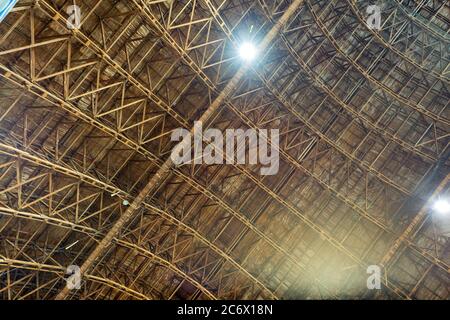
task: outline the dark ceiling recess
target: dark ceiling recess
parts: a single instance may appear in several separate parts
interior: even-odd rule
[[[450,228],[450,2],[388,0],[382,3],[379,29],[369,22],[375,1],[331,0],[156,0],[100,1],[19,0],[0,23],[0,299],[450,299]],[[275,173],[263,175],[265,163],[249,161],[255,150],[245,138],[233,147],[250,153],[243,163],[230,161],[211,164],[201,160],[178,165],[171,155],[175,147],[191,147],[195,140],[172,141],[171,135],[181,128],[194,134],[198,123],[206,130],[250,130],[259,134],[279,131],[279,143],[272,137],[266,141],[280,162]],[[380,288],[370,287],[374,276],[380,271]]]

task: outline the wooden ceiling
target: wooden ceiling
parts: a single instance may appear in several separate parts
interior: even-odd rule
[[[0,298],[10,299],[449,299],[450,245],[430,207],[434,198],[450,196],[449,166],[450,118],[450,2],[393,0],[383,3],[382,30],[370,29],[366,23],[366,9],[372,1],[334,0],[130,0],[20,1],[0,25]],[[219,165],[195,164],[176,166],[170,161],[172,130],[179,128],[191,129],[199,118],[209,128],[280,129],[280,169],[277,175],[261,176],[260,165],[226,164]],[[257,61],[245,66],[237,54],[238,45],[250,38],[261,47]],[[69,265],[81,266],[82,281],[80,290],[68,290],[66,270]],[[368,266],[379,265],[383,273],[380,290],[367,289]],[[81,8],[81,28],[72,30],[66,7],[76,4]]]

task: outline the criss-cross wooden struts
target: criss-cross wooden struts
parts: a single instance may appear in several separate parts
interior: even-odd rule
[[[383,6],[380,30],[368,26],[366,9],[373,1],[335,0],[217,0],[48,1],[19,1],[0,24],[0,299],[448,299],[449,267],[448,227],[432,206],[437,199],[450,199],[449,169],[450,115],[450,7],[447,1],[390,1]],[[192,134],[196,120],[201,122],[204,130],[252,129],[261,134],[279,155],[279,171],[273,175],[261,175],[264,164],[191,162],[179,166],[172,162],[171,154],[176,146],[191,147],[192,140],[171,141],[173,130],[184,129]],[[367,288],[368,267],[375,265],[382,269],[381,290]],[[80,266],[82,288],[74,290],[67,286],[68,266]],[[238,53],[242,43],[253,43],[257,49],[257,59],[246,63]],[[80,25],[74,30],[68,6],[78,4],[81,14]],[[263,134],[279,129],[279,144]],[[235,148],[253,152],[245,144]]]

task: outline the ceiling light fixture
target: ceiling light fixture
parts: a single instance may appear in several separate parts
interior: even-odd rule
[[[450,214],[450,204],[447,200],[441,199],[440,199],[436,201],[433,206],[434,210],[438,213],[444,215]]]
[[[239,49],[239,54],[242,60],[249,62],[255,59],[257,55],[257,49],[253,44],[249,42],[246,42],[242,44]]]
[[[69,245],[65,247],[65,250],[68,250],[74,246],[80,241],[78,240],[76,240],[76,241]]]

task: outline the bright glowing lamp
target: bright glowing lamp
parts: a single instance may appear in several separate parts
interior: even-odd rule
[[[438,199],[434,204],[433,207],[436,212],[443,215],[447,215],[450,214],[450,203],[446,200],[442,199]]]
[[[257,49],[253,44],[249,42],[246,42],[242,44],[239,49],[239,54],[242,60],[249,62],[255,59],[257,55]]]

